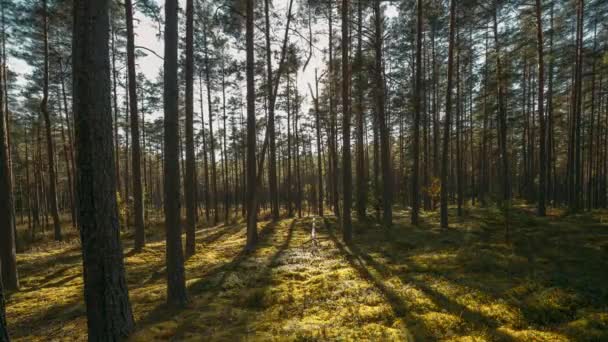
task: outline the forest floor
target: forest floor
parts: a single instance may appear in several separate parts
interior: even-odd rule
[[[388,231],[373,222],[356,222],[354,243],[346,246],[334,218],[317,219],[317,241],[311,241],[312,217],[285,219],[276,223],[260,222],[260,246],[252,253],[244,253],[245,226],[241,223],[200,229],[197,234],[198,252],[186,262],[187,282],[190,302],[187,308],[178,310],[165,306],[165,275],[162,224],[150,226],[148,245],[141,254],[132,254],[130,234],[125,234],[127,277],[137,328],[131,339],[135,341],[173,340],[322,341],[435,341],[608,341],[608,212],[604,211],[576,216],[563,216],[556,211],[546,218],[535,218],[530,208],[513,208],[510,217],[511,243],[505,243],[503,215],[496,209],[469,209],[462,220],[453,219],[449,231],[440,230],[435,212],[424,216],[420,227],[411,227],[407,211],[396,211],[394,228]],[[9,295],[7,313],[11,335],[17,341],[85,340],[86,323],[78,237],[73,231],[63,243],[37,243],[18,256],[22,290]]]

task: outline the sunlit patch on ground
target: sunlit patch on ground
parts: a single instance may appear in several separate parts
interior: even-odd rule
[[[438,228],[436,213],[425,214],[420,228],[409,226],[406,212],[396,211],[396,225],[388,231],[371,222],[356,222],[355,242],[350,245],[343,243],[334,217],[317,221],[317,240],[311,241],[312,218],[286,219],[276,223],[260,222],[260,244],[253,253],[244,253],[245,231],[243,223],[200,229],[197,233],[197,253],[186,261],[190,304],[183,310],[165,307],[165,286],[164,247],[161,224],[151,225],[149,243],[141,254],[130,253],[131,239],[125,238],[127,277],[137,328],[131,339],[135,341],[180,340],[325,341],[329,340],[418,341],[444,340],[449,341],[608,341],[608,227],[607,212],[598,212],[578,217],[565,217],[555,211],[546,219],[535,218],[526,208],[514,208],[510,220],[512,241],[505,243],[504,220],[497,209],[471,209],[463,219],[454,218],[452,227],[445,232]],[[87,329],[82,294],[81,261],[77,238],[68,243],[39,244],[19,256],[22,290],[9,296],[7,314],[12,335],[18,341],[83,340]]]

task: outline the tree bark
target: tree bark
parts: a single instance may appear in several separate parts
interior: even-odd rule
[[[186,222],[186,255],[190,256],[194,254],[196,249],[195,235],[196,217],[196,210],[195,195],[196,187],[195,176],[196,178],[194,143],[193,112],[194,108],[193,88],[194,76],[193,35],[193,15],[194,9],[193,0],[187,0],[186,5],[186,62],[185,69],[186,87],[185,91],[186,119],[185,125],[186,145],[186,159],[185,182]]]
[[[456,21],[456,0],[450,0],[450,21],[449,36],[448,61],[446,100],[445,117],[442,148],[441,177],[441,192],[440,205],[441,227],[445,229],[448,228],[448,159],[451,121],[452,99],[453,66],[455,41]]]
[[[246,72],[247,94],[247,239],[246,248],[251,251],[257,243],[258,238],[257,229],[256,190],[256,142],[255,96],[254,43],[254,0],[246,0]]]
[[[73,70],[73,109],[77,116],[75,122],[75,131],[77,150],[77,182],[79,219],[82,247],[85,301],[87,310],[89,341],[124,340],[134,328],[134,323],[125,275],[116,197],[116,185],[112,135],[110,65],[108,49],[109,45],[109,0],[94,1],[80,0],[74,2],[74,31],[72,60]]]
[[[421,55],[422,47],[422,0],[417,0],[417,25],[416,48],[416,68],[414,102],[413,142],[413,155],[412,178],[412,200],[411,223],[418,226],[419,222],[420,199],[419,195],[420,189],[419,179],[420,139],[420,131],[421,105],[422,71],[422,59]]]
[[[380,160],[381,158],[383,197],[382,195],[383,218],[383,223],[387,228],[392,226],[392,205],[393,195],[392,168],[390,152],[390,138],[385,115],[385,88],[383,64],[382,58],[383,36],[383,17],[380,8],[380,2],[374,2],[375,30],[374,44],[375,58],[374,72],[375,78],[375,90],[377,118],[377,124],[380,137]],[[373,157],[377,158],[377,154]]]
[[[125,0],[126,23],[127,29],[127,53],[128,75],[129,99],[132,153],[132,174],[134,205],[134,222],[135,226],[134,247],[134,251],[141,251],[145,245],[145,230],[141,168],[141,152],[139,128],[139,122],[137,86],[135,64],[134,32],[133,23],[133,13],[132,0]]]
[[[15,229],[14,202],[13,193],[11,187],[11,172],[9,160],[8,133],[5,119],[4,92],[0,91],[0,264],[2,265],[0,275],[4,281],[4,286],[9,290],[19,290],[19,280],[17,270],[15,237]],[[0,83],[3,83],[3,72],[4,68],[0,68]],[[2,89],[2,84],[0,84],[0,89]]]
[[[540,124],[540,135],[539,158],[540,167],[538,199],[538,206],[537,210],[539,216],[545,216],[546,212],[545,198],[546,184],[546,141],[544,103],[544,63],[543,40],[542,17],[542,0],[536,0],[537,41],[538,63],[538,112]]]
[[[177,54],[178,28],[178,0],[165,0],[165,32],[164,87],[164,140],[165,144],[164,159],[164,199],[166,242],[166,258],[168,283],[167,292],[167,303],[175,306],[184,306],[187,301],[185,282],[184,258],[182,247],[180,214],[179,131],[177,71],[178,67]]]
[[[350,80],[349,39],[349,13],[350,7],[349,0],[342,0],[342,89],[343,121],[343,149],[342,153],[343,165],[343,207],[342,222],[343,238],[346,243],[352,242],[352,229],[351,213],[352,201],[352,178],[351,155],[351,114],[350,91]]]
[[[58,209],[56,189],[56,176],[55,167],[54,148],[52,138],[52,131],[50,115],[48,108],[49,82],[49,58],[48,35],[48,23],[47,0],[42,0],[43,30],[44,59],[43,64],[43,97],[41,101],[40,107],[45,123],[45,129],[46,137],[49,179],[49,200],[50,209],[53,221],[54,231],[54,238],[58,241],[62,240],[62,235]]]

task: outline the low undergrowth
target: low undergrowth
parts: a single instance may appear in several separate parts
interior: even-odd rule
[[[312,217],[259,223],[260,244],[253,253],[244,253],[245,231],[243,223],[200,229],[197,234],[198,252],[185,262],[190,300],[186,309],[176,310],[165,307],[165,266],[161,224],[149,225],[150,242],[141,254],[130,253],[131,243],[127,232],[125,238],[127,277],[137,328],[131,339],[135,341],[173,340],[196,340],[325,341],[329,340],[420,341],[607,341],[608,336],[608,227],[604,222],[605,212],[595,212],[580,216],[563,216],[557,212],[541,220],[524,207],[513,209],[510,215],[511,240],[505,244],[504,221],[499,211],[491,209],[470,209],[462,219],[453,218],[450,230],[440,230],[435,213],[423,215],[420,227],[408,225],[408,212],[397,211],[393,228],[385,229],[372,221],[356,222],[354,243],[346,245],[334,217],[316,218],[317,240],[311,240]],[[64,243],[37,244],[18,257],[22,290],[9,296],[7,312],[11,334],[16,341],[83,340],[86,335],[86,321],[82,293],[81,263],[78,240],[72,239]]]

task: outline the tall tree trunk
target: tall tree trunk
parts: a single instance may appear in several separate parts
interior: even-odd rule
[[[351,155],[351,114],[350,91],[350,66],[349,53],[350,49],[349,44],[349,15],[350,7],[349,0],[342,0],[342,72],[342,94],[343,116],[343,149],[342,153],[343,165],[343,207],[342,222],[343,238],[346,243],[352,241],[352,223],[351,218],[352,196],[352,178]]]
[[[382,49],[383,45],[383,16],[381,11],[379,2],[374,2],[374,14],[375,18],[374,22],[375,28],[374,46],[375,54],[375,73],[375,91],[377,118],[377,124],[380,137],[380,145],[379,147],[381,156],[382,180],[383,191],[382,192],[383,222],[386,227],[392,227],[392,201],[393,197],[392,166],[390,152],[390,138],[385,115],[385,88]]]
[[[363,72],[363,17],[363,5],[361,1],[357,1],[357,48],[355,60],[356,74],[356,84],[355,88],[356,94],[356,103],[355,107],[356,117],[356,181],[357,185],[356,204],[356,209],[359,219],[365,219],[366,215],[367,197],[367,181],[365,169],[364,144],[364,106],[365,78]]]
[[[270,197],[272,217],[275,221],[279,219],[279,204],[277,179],[276,152],[275,121],[274,95],[275,96],[273,84],[272,55],[270,33],[269,4],[270,0],[264,0],[266,52],[267,80],[267,90],[269,99],[268,118],[268,128],[267,126],[269,141],[269,176]]]
[[[94,1],[78,0],[74,4],[74,31],[72,61],[73,69],[73,110],[77,115],[75,130],[78,164],[77,180],[79,219],[82,246],[85,301],[87,310],[89,341],[124,340],[134,328],[134,323],[125,275],[116,197],[116,186],[114,158],[113,153],[110,66],[108,49],[109,45],[109,0]]]
[[[498,22],[497,17],[498,7],[498,3],[495,3],[495,7],[493,11],[493,25],[495,49],[497,97],[498,105],[498,131],[501,167],[502,175],[502,201],[505,208],[505,235],[507,241],[509,241],[509,213],[511,197],[511,191],[508,150],[507,145],[507,117],[504,91],[502,66],[500,56],[500,49],[498,33]]]
[[[446,100],[445,117],[442,148],[441,177],[441,194],[440,205],[441,227],[444,228],[448,228],[448,159],[451,121],[452,99],[453,66],[455,42],[456,20],[456,0],[450,0],[450,23],[449,36],[448,61]]]
[[[217,193],[217,171],[215,159],[215,141],[213,131],[213,113],[211,91],[211,72],[209,60],[209,52],[207,38],[207,26],[205,21],[203,30],[204,34],[203,38],[204,42],[204,54],[205,74],[207,90],[207,96],[209,111],[208,109],[209,129],[209,150],[210,156],[211,182],[212,195],[213,221],[213,225],[217,224],[219,220],[218,206],[217,201],[218,194]]]
[[[4,282],[4,286],[10,290],[17,290],[19,287],[19,283],[16,258],[15,233],[14,199],[11,187],[11,173],[9,159],[8,132],[5,119],[4,92],[0,90],[0,264],[2,265],[0,275]],[[2,74],[5,68],[0,68],[0,89],[3,89],[2,83],[4,79]]]
[[[321,135],[321,130],[319,100],[319,92],[318,90],[319,80],[317,72],[317,69],[315,69],[315,95],[310,87],[310,92],[314,102],[315,116],[316,142],[317,148],[318,190],[318,215],[324,216],[324,207],[323,203],[324,199],[323,192],[323,160],[322,156]]]
[[[44,52],[43,71],[43,97],[41,101],[40,108],[44,118],[45,124],[47,151],[49,179],[49,202],[51,214],[53,219],[54,231],[54,238],[59,241],[62,240],[62,235],[57,200],[55,163],[54,154],[54,148],[52,138],[52,131],[50,115],[48,108],[49,82],[49,58],[48,35],[48,23],[47,0],[42,0],[43,28],[43,48]]]
[[[164,87],[164,136],[165,148],[164,157],[165,161],[164,170],[164,197],[166,241],[166,258],[168,283],[167,292],[167,300],[169,305],[181,306],[185,305],[187,301],[185,282],[184,258],[182,248],[180,215],[179,140],[178,97],[177,70],[178,12],[178,0],[165,0],[165,32]]]
[[[246,0],[246,71],[247,93],[247,242],[246,247],[250,250],[254,248],[257,243],[258,236],[257,231],[256,188],[256,140],[255,100],[254,57],[254,0]]]
[[[125,0],[126,23],[127,29],[127,52],[129,99],[131,135],[132,137],[132,174],[134,205],[134,221],[135,227],[134,246],[134,250],[141,251],[145,244],[145,230],[141,168],[141,152],[139,126],[135,61],[134,33],[133,22],[133,13],[132,0]]]
[[[186,222],[186,256],[194,255],[196,249],[195,243],[196,209],[195,196],[196,186],[195,177],[196,173],[195,164],[194,139],[193,117],[194,103],[193,84],[194,80],[193,29],[193,15],[194,9],[193,0],[187,0],[186,5],[186,64],[185,68],[186,88],[185,96],[186,114],[185,130],[186,140],[186,163],[185,182]]]
[[[208,153],[207,149],[204,119],[203,100],[203,81],[202,69],[199,76],[200,105],[201,117],[201,132],[203,148],[202,152],[203,154],[204,181],[203,194],[205,206],[205,214],[206,220],[208,223],[210,219],[210,215],[209,182],[209,178]]]
[[[419,222],[420,199],[419,194],[420,190],[419,183],[419,173],[420,167],[419,163],[420,155],[420,133],[421,103],[421,88],[423,87],[422,80],[422,58],[421,54],[422,50],[422,0],[417,0],[417,25],[416,48],[416,73],[415,77],[414,110],[413,135],[413,146],[412,187],[412,200],[411,223],[418,226]]]
[[[543,40],[542,17],[542,0],[536,0],[537,41],[538,55],[538,112],[540,124],[540,135],[539,158],[540,167],[538,199],[538,216],[545,216],[546,212],[545,198],[546,184],[546,141],[544,103],[544,63]]]

